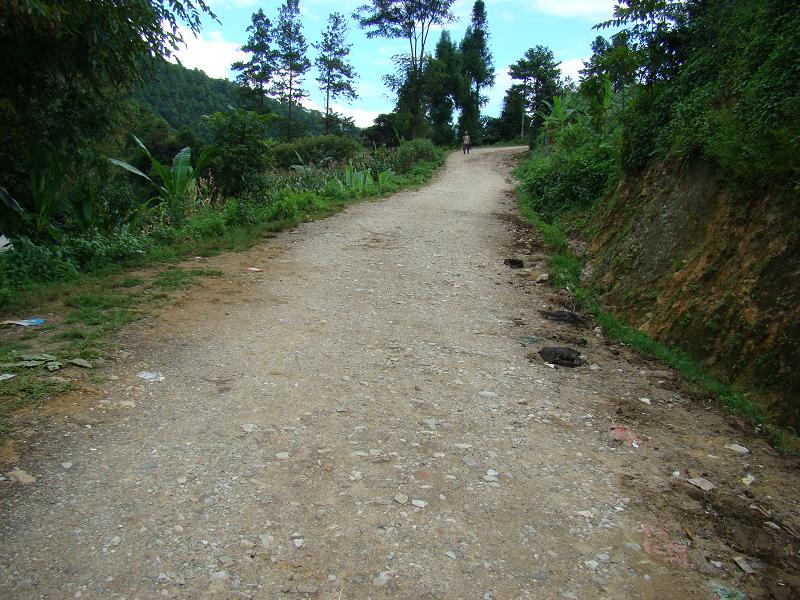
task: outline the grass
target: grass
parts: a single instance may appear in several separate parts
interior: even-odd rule
[[[657,358],[676,371],[684,378],[715,399],[720,404],[762,430],[769,441],[779,452],[790,454],[796,454],[800,445],[796,435],[788,434],[785,430],[770,422],[767,412],[749,398],[750,394],[723,382],[685,351],[652,338],[604,309],[595,294],[581,286],[581,262],[570,248],[566,236],[558,225],[547,223],[531,209],[522,189],[518,188],[518,205],[523,216],[537,228],[542,235],[544,248],[550,253],[549,260],[550,277],[555,287],[570,291],[583,309],[593,315],[605,335],[620,342],[642,354]]]
[[[199,283],[202,277],[222,276],[222,272],[215,269],[182,269],[171,266],[156,273],[149,283],[142,277],[131,278],[117,274],[96,274],[70,286],[59,285],[58,289],[63,293],[63,318],[55,323],[51,322],[21,333],[15,338],[0,341],[0,364],[19,362],[19,355],[27,352],[50,353],[66,366],[71,358],[94,360],[106,355],[113,346],[110,339],[119,329],[141,317],[147,308],[158,304],[169,297],[167,292],[186,288]],[[33,407],[70,389],[70,385],[57,371],[49,372],[44,365],[36,367],[7,366],[0,369],[4,373],[13,373],[15,377],[0,382],[0,437],[11,431],[10,421],[14,411],[24,407]],[[137,282],[134,286],[125,284],[133,279]]]
[[[170,267],[157,274],[153,281],[153,286],[164,291],[171,291],[181,289],[185,289],[194,285],[198,282],[200,277],[219,277],[223,275],[223,271],[216,269],[189,269],[187,270],[174,267]]]
[[[24,407],[30,407],[38,405],[52,398],[69,390],[71,386],[68,382],[50,378],[44,378],[30,368],[27,372],[20,373],[14,378],[0,382],[2,392],[0,396],[0,436],[9,433],[11,429],[10,418],[15,411]]]

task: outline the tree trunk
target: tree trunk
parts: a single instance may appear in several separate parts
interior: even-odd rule
[[[326,89],[326,107],[325,130],[325,134],[330,136],[331,126],[331,120],[330,97],[330,75],[329,73]]]
[[[474,116],[476,120],[474,124],[474,132],[473,143],[476,143],[480,141],[478,134],[479,134],[480,124],[480,85],[476,80],[476,90],[475,107],[475,111]]]
[[[293,130],[292,111],[292,107],[294,100],[294,73],[289,69],[288,97],[288,141],[291,142],[293,141]]]

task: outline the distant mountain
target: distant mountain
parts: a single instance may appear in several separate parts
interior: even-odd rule
[[[196,124],[201,117],[217,112],[238,108],[246,108],[263,112],[270,112],[282,116],[287,115],[287,108],[275,99],[268,98],[261,100],[256,104],[240,86],[228,80],[208,77],[203,71],[196,69],[188,69],[180,65],[164,61],[158,65],[154,74],[146,78],[143,84],[132,93],[133,97],[138,103],[151,108],[175,129]],[[295,106],[293,113],[297,129],[302,130],[304,135],[320,135],[323,130],[323,113]],[[282,130],[281,124],[276,122],[274,135],[279,136]]]

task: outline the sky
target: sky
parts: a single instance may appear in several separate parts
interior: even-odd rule
[[[564,74],[577,78],[577,73],[591,53],[590,43],[600,32],[593,30],[592,25],[611,17],[616,0],[485,0],[496,79],[494,87],[486,92],[489,100],[482,113],[493,117],[499,115],[504,94],[513,82],[508,75],[508,66],[521,58],[526,50],[537,45],[547,46],[552,50]],[[207,0],[220,22],[205,17],[200,35],[196,37],[188,30],[182,30],[185,46],[175,54],[185,67],[203,69],[209,76],[234,79],[230,67],[233,62],[247,59],[240,47],[246,42],[252,13],[261,7],[274,24],[281,1],[263,2],[256,0]],[[378,114],[390,112],[394,104],[393,93],[383,84],[382,76],[393,72],[392,56],[403,52],[407,46],[403,41],[380,38],[368,39],[352,20],[348,36],[352,46],[351,61],[358,75],[357,83],[358,99],[349,103],[339,102],[334,105],[334,111],[353,117],[357,126],[368,127]],[[309,44],[309,59],[313,62],[316,52],[311,44],[319,40],[330,12],[338,11],[349,17],[355,8],[366,0],[299,0],[304,34]],[[460,41],[469,22],[474,0],[456,0],[452,8],[459,20],[445,27],[454,41]],[[313,65],[305,79],[305,87],[310,97],[303,102],[307,107],[322,110],[324,101],[315,81],[317,73]],[[432,51],[440,35],[439,31],[431,33],[429,44]]]

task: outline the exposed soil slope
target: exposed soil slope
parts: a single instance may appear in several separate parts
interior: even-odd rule
[[[604,299],[611,309],[652,336],[683,347],[726,379],[759,390],[769,402],[769,407],[777,421],[800,429],[800,402],[796,393],[800,386],[800,207],[795,200],[781,200],[753,191],[749,197],[734,197],[715,181],[715,174],[701,164],[685,165],[666,163],[649,170],[640,178],[624,183],[599,206],[594,224],[596,233],[587,253],[594,258],[593,282],[605,292]]]
[[[509,173],[514,150],[492,149],[451,156],[442,174],[424,189],[357,206],[331,219],[305,225],[247,253],[224,255],[204,262],[229,274],[189,293],[177,307],[126,330],[121,354],[106,369],[110,382],[91,386],[42,413],[19,416],[24,439],[13,462],[37,478],[34,484],[1,481],[0,596],[11,598],[496,598],[715,598],[714,585],[748,592],[748,598],[797,598],[798,487],[795,466],[685,393],[674,374],[607,343],[588,326],[546,321],[539,311],[561,308],[562,300],[534,281],[540,264],[535,235],[517,219]],[[579,349],[586,362],[579,368],[552,368],[534,357],[541,346],[566,345]],[[699,476],[717,485],[706,493],[686,481]],[[510,270],[502,260],[517,253],[527,268]],[[135,375],[140,371],[163,373],[163,381],[144,382]],[[746,576],[733,560],[741,554],[756,574]],[[724,448],[735,441],[751,449],[747,455]]]

